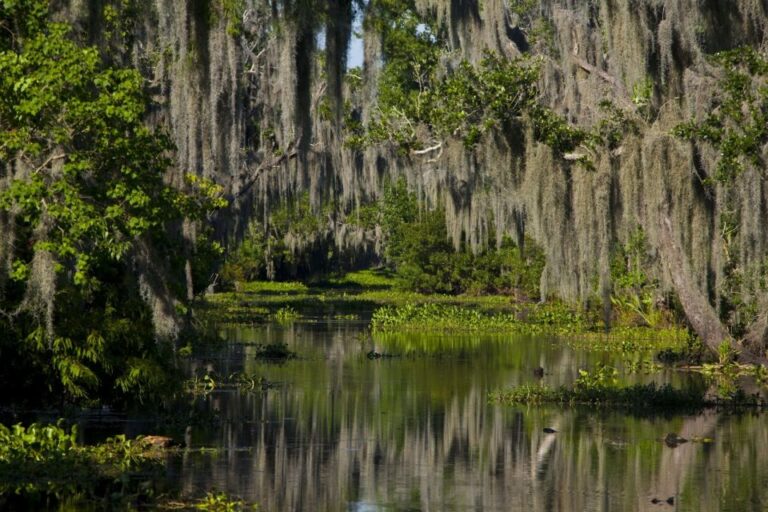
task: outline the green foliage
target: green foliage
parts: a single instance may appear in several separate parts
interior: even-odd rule
[[[715,54],[712,58],[713,63],[720,68],[721,75],[716,102],[711,113],[701,120],[693,120],[679,125],[672,131],[676,136],[689,140],[712,145],[718,150],[719,156],[714,173],[706,180],[710,183],[730,183],[742,173],[746,165],[751,165],[757,168],[764,168],[762,149],[768,140],[768,60],[766,56],[749,47],[744,47]]]
[[[387,262],[395,268],[402,285],[408,289],[426,293],[480,293],[517,291],[530,297],[537,297],[540,277],[544,264],[543,254],[529,239],[525,253],[506,237],[497,249],[487,249],[476,255],[464,249],[457,251],[448,239],[444,212],[440,210],[421,211],[416,196],[408,190],[404,180],[386,185],[380,207],[379,221],[383,234],[384,255]]]
[[[248,504],[243,500],[231,497],[222,492],[209,492],[206,496],[198,501],[194,506],[194,509],[209,512],[237,512],[249,510],[259,510],[258,504]]]
[[[246,234],[243,239],[234,249],[229,252],[220,272],[221,277],[225,283],[242,283],[250,281],[254,281],[262,277],[264,273],[266,264],[266,249],[263,232],[254,224],[250,224]]]
[[[659,386],[655,383],[626,386],[615,385],[590,387],[575,387],[571,389],[565,387],[555,388],[537,385],[523,385],[515,388],[490,393],[489,398],[492,402],[511,404],[546,404],[550,403],[563,404],[620,407],[626,407],[638,411],[642,408],[671,408],[696,409],[716,404],[705,399],[702,392],[698,390],[678,390],[667,384]],[[734,406],[742,403],[733,401]],[[724,401],[717,404],[728,405]]]
[[[275,320],[279,323],[289,323],[301,317],[301,316],[293,307],[289,306],[285,306],[277,310],[274,315]]]
[[[253,282],[243,283],[239,291],[250,293],[286,294],[308,293],[308,288],[306,284],[298,282],[290,282],[259,281]]]
[[[618,370],[613,367],[598,364],[592,372],[584,369],[579,370],[579,375],[574,383],[574,389],[586,392],[594,390],[602,390],[617,386],[618,382]]]
[[[121,59],[127,61],[134,42],[134,37],[142,7],[141,0],[114,0],[106,2],[102,9],[103,21],[103,41],[100,45],[104,58],[110,61]]]
[[[738,353],[732,345],[729,340],[725,340],[718,345],[717,353],[720,366],[721,365],[726,365],[734,363],[738,354]]]
[[[633,85],[632,90],[631,100],[636,106],[639,112],[647,117],[649,115],[652,104],[654,89],[654,84],[652,79],[647,77],[643,80],[638,82]]]
[[[609,100],[602,100],[599,106],[603,116],[592,128],[589,136],[591,148],[603,147],[609,150],[613,150],[617,149],[628,134],[637,134],[639,129],[636,122],[631,118],[627,112],[617,107]]]
[[[287,200],[270,213],[266,224],[263,228],[252,223],[240,244],[232,246],[222,269],[222,276],[227,284],[232,285],[255,279],[278,279],[295,278],[298,274],[321,273],[334,265],[338,249],[332,242],[325,220],[331,217],[337,208],[334,203],[326,204],[321,211],[315,211],[312,207],[308,193],[303,193],[299,197]]]
[[[25,0],[0,4],[0,144],[0,172],[5,184],[0,190],[0,213],[13,220],[10,228],[18,250],[13,253],[11,284],[0,305],[9,320],[0,336],[0,350],[17,361],[19,370],[36,390],[77,399],[99,396],[112,399],[138,392],[140,399],[152,394],[149,389],[167,384],[167,350],[155,343],[150,314],[139,293],[134,264],[138,252],[149,246],[169,260],[180,253],[181,242],[167,235],[183,219],[198,220],[225,203],[217,185],[191,175],[179,186],[168,185],[165,178],[173,148],[167,135],[142,123],[148,104],[141,75],[135,70],[107,66],[95,48],[79,46],[71,37],[68,25],[48,21],[47,2]],[[181,269],[171,279],[183,280]]]
[[[550,109],[540,105],[533,105],[528,113],[533,130],[535,140],[539,141],[553,148],[556,152],[561,154],[575,150],[579,145],[587,139],[588,133],[572,125],[559,115]]]
[[[530,16],[532,12],[540,3],[536,0],[513,0],[509,2],[509,10],[513,13],[517,15],[522,18],[526,18]]]
[[[374,311],[371,321],[371,330],[378,333],[405,331],[474,332],[490,333],[495,332],[532,334],[533,333],[573,333],[587,330],[583,318],[573,311],[556,304],[552,305],[542,305],[532,310],[520,310],[513,313],[499,312],[493,313],[456,305],[435,303],[407,304],[400,306],[384,306]]]
[[[656,302],[656,298],[659,294],[659,282],[647,275],[647,269],[653,268],[656,262],[649,248],[646,235],[641,227],[637,227],[624,245],[615,248],[611,264],[611,274],[614,290],[611,299],[612,303],[618,310],[619,315],[625,315],[635,316],[642,325],[653,327],[662,324],[667,318]],[[631,323],[630,318],[624,318],[622,323]]]
[[[374,269],[350,272],[340,277],[329,279],[328,284],[334,287],[343,288],[359,288],[365,290],[389,290],[395,288],[398,284],[394,273],[385,268]]]
[[[441,31],[429,17],[420,16],[412,0],[381,0],[373,2],[367,28],[379,32],[382,39],[384,64],[377,87],[378,95],[371,122],[363,127],[359,122],[347,116],[348,144],[355,147],[388,142],[405,155],[417,151],[440,147],[443,141],[452,138],[461,139],[467,148],[472,148],[494,127],[527,120],[533,126],[536,139],[551,146],[560,153],[571,151],[587,138],[587,133],[568,124],[566,120],[539,103],[540,95],[537,85],[540,71],[539,62],[527,56],[509,60],[489,51],[478,64],[462,61],[446,71],[437,65],[447,52]],[[521,14],[533,9],[534,3],[517,2],[514,9]]]
[[[441,49],[443,44],[436,27],[418,14],[413,0],[376,0],[370,3],[365,29],[381,33],[384,64],[380,77],[378,97],[378,116],[367,129],[368,142],[390,140],[406,151],[417,143],[414,124],[423,119]]]
[[[231,36],[236,38],[241,35],[243,28],[242,24],[243,16],[246,6],[245,0],[220,0],[220,7],[224,16],[227,21],[227,33]]]
[[[536,105],[538,90],[536,85],[539,75],[539,66],[537,62],[527,58],[522,58],[510,61],[488,51],[478,65],[474,66],[466,61],[462,61],[454,71],[436,84],[431,93],[427,121],[435,137],[443,139],[453,136],[462,139],[466,147],[471,147],[478,143],[487,131],[496,125],[519,120],[524,113],[536,109],[546,109]],[[553,117],[557,117],[552,112],[548,111]]]
[[[61,423],[54,425],[33,424],[27,427],[16,425],[9,427],[0,425],[0,495],[11,496],[24,500],[25,508],[36,502],[42,503],[66,499],[73,496],[95,500],[111,500],[114,505],[126,500],[132,501],[143,492],[138,486],[139,480],[130,476],[143,474],[146,478],[161,466],[149,447],[139,440],[135,441],[128,440],[123,436],[117,436],[95,446],[84,446],[78,443],[76,427],[66,430]]]

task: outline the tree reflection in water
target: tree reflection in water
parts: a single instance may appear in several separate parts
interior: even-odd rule
[[[579,369],[599,362],[621,366],[607,354],[576,352],[545,338],[471,337],[395,338],[359,341],[364,326],[357,321],[295,324],[229,332],[232,343],[223,356],[195,361],[195,365],[212,364],[220,374],[243,370],[282,384],[265,392],[227,391],[211,394],[207,405],[221,414],[221,427],[198,436],[196,443],[219,448],[217,453],[190,452],[171,464],[170,474],[190,496],[214,487],[259,503],[264,510],[369,510],[640,511],[664,507],[674,509],[663,500],[674,496],[676,510],[706,511],[763,509],[768,503],[768,467],[760,462],[768,456],[768,425],[758,413],[727,414],[710,411],[696,415],[651,415],[638,411],[613,411],[578,408],[497,406],[486,402],[489,390],[538,380],[532,370],[540,366],[547,370],[544,382],[552,386],[573,382]],[[253,358],[254,346],[236,342],[286,341],[301,357],[280,366],[262,363]],[[660,440],[670,431],[687,438],[713,437],[712,444],[690,442],[671,449]],[[682,386],[696,384],[692,376],[661,374],[652,378]],[[395,357],[370,360],[364,355],[372,349]],[[555,427],[557,434],[545,434],[543,427]],[[630,376],[628,383],[650,377]],[[653,506],[653,497],[663,501]]]

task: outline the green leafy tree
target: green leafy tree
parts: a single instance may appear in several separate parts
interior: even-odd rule
[[[571,152],[581,145],[593,146],[598,140],[590,132],[573,126],[541,102],[537,83],[540,75],[540,61],[529,56],[508,59],[490,51],[477,64],[465,60],[444,66],[450,59],[441,30],[431,18],[420,13],[412,0],[376,0],[371,3],[366,21],[368,29],[378,31],[381,36],[384,63],[377,86],[378,96],[369,121],[365,126],[349,116],[346,121],[347,143],[353,147],[389,143],[403,155],[426,156],[433,160],[440,157],[445,141],[458,138],[470,151],[490,130],[515,124],[520,127],[532,126],[535,139],[550,146],[560,154]],[[528,9],[527,3],[518,5],[520,9]]]
[[[157,261],[172,260],[182,242],[168,234],[184,219],[201,219],[207,212],[224,204],[215,185],[192,176],[174,187],[166,179],[173,148],[167,134],[143,124],[148,103],[138,71],[107,66],[95,48],[81,46],[72,38],[70,26],[48,20],[47,2],[34,0],[0,1],[0,179],[0,218],[4,237],[13,241],[13,249],[5,254],[10,280],[0,294],[3,315],[2,358],[12,354],[26,371],[27,378],[55,393],[63,390],[71,397],[113,397],[120,392],[142,396],[166,384],[166,370],[171,366],[170,345],[156,342],[152,312],[142,297],[142,287],[135,276]],[[157,266],[148,270],[158,278],[153,284],[161,295],[178,276]]]
[[[762,169],[765,165],[762,147],[768,142],[768,58],[749,46],[715,54],[711,59],[720,71],[719,91],[713,110],[704,118],[680,124],[674,130],[674,134],[684,139],[712,145],[718,149],[720,155],[713,173],[704,180],[709,184],[719,183],[727,185],[733,183],[749,164]]]
[[[444,211],[438,209],[432,210],[420,209],[416,195],[408,191],[405,181],[401,179],[387,186],[379,206],[380,214],[378,218],[384,235],[385,258],[388,264],[394,268],[406,288],[422,292],[461,293],[520,292],[530,297],[537,297],[540,278],[544,263],[543,253],[530,241],[528,250],[524,253],[508,239],[502,240],[498,248],[489,248],[476,255],[463,248],[457,251],[448,237]]]

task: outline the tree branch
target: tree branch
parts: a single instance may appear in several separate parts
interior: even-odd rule
[[[38,173],[54,161],[66,158],[67,154],[60,154],[58,155],[52,155],[33,171],[32,172],[33,175]]]
[[[241,197],[247,193],[258,180],[262,173],[272,169],[278,167],[283,163],[289,160],[296,158],[301,142],[302,137],[299,137],[287,147],[290,150],[285,152],[271,161],[262,164],[255,170],[250,178],[246,181],[247,175],[244,173],[240,175],[240,179],[244,181],[244,184],[240,190],[236,195],[237,198]],[[294,148],[291,152],[290,148]]]
[[[443,142],[439,142],[433,146],[420,150],[412,150],[413,155],[424,155],[432,152],[437,150],[441,150],[443,145]]]
[[[607,83],[613,86],[616,94],[616,97],[622,105],[630,110],[636,111],[637,107],[632,101],[628,92],[622,81],[606,72],[590,64],[584,59],[576,57],[576,62],[584,71],[597,76]]]

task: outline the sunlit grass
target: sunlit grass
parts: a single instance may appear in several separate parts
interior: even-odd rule
[[[258,281],[251,282],[243,282],[237,284],[237,291],[245,293],[306,293],[309,289],[306,284],[299,282]]]

